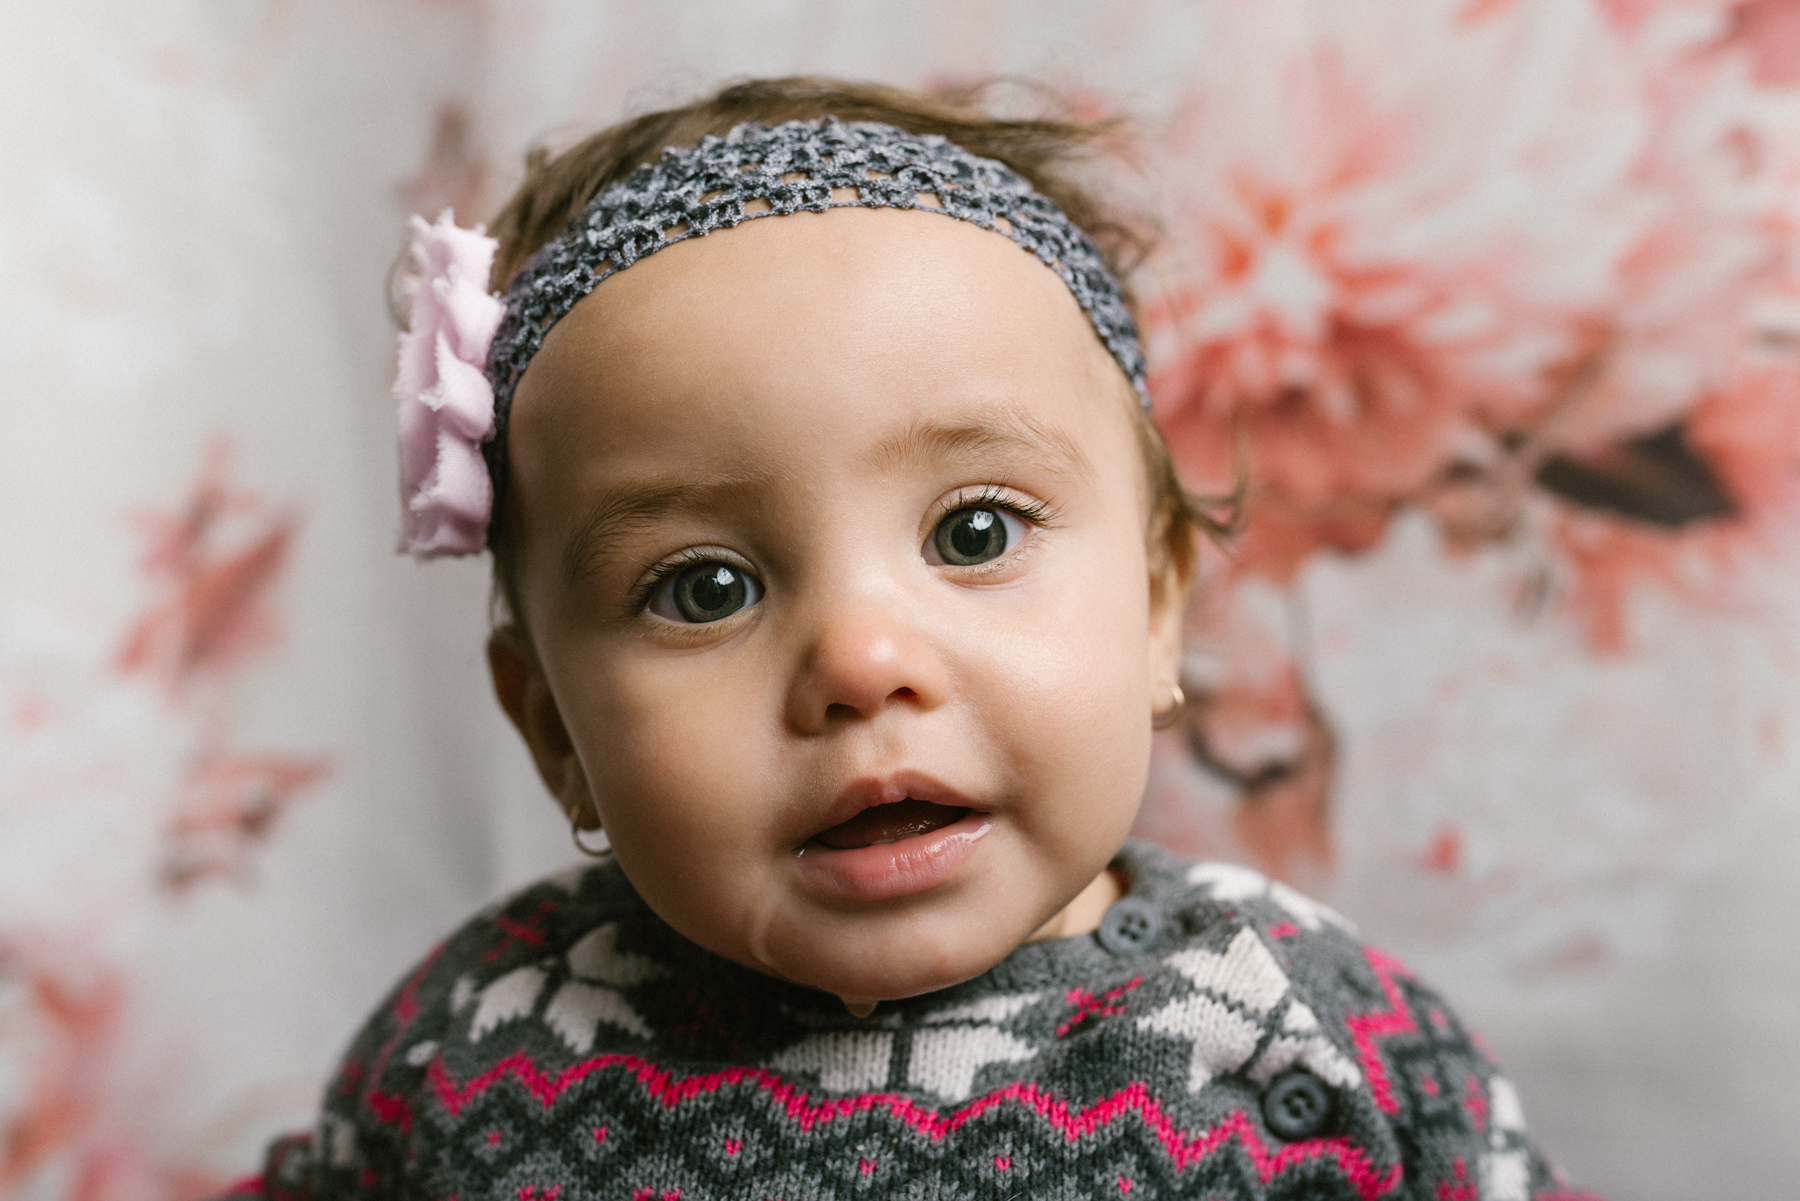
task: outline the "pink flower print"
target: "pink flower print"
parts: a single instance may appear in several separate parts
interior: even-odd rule
[[[1795,0],[1745,0],[1732,8],[1729,41],[1746,49],[1750,53],[1756,82],[1771,87],[1785,87],[1800,84],[1800,3]]]
[[[190,495],[174,513],[145,513],[138,517],[148,542],[141,568],[154,589],[154,598],[129,630],[115,660],[121,672],[151,674],[176,695],[201,679],[221,682],[241,668],[248,657],[273,641],[275,627],[266,602],[285,565],[296,522],[291,514],[277,510],[253,493],[233,487],[227,480],[228,445],[220,438],[209,447],[205,463]]]
[[[164,885],[177,892],[209,877],[240,875],[248,865],[250,847],[267,839],[277,819],[306,789],[326,775],[330,767],[325,757],[238,751],[222,745],[223,737],[216,729],[206,735],[188,767],[165,834],[161,869]]]
[[[1200,80],[1169,140],[1174,159],[1190,163],[1172,242],[1187,271],[1150,314],[1155,411],[1185,480],[1203,494],[1227,492],[1236,481],[1239,447],[1248,457],[1248,526],[1234,557],[1240,569],[1283,584],[1319,548],[1361,552],[1380,539],[1390,518],[1464,457],[1489,454],[1497,423],[1528,419],[1546,405],[1543,375],[1576,353],[1612,247],[1573,234],[1625,185],[1605,172],[1568,170],[1544,189],[1562,210],[1551,219],[1490,198],[1552,132],[1531,130],[1478,155],[1420,107],[1487,111],[1508,101],[1504,76],[1487,85],[1452,80],[1420,54],[1404,63],[1349,36],[1296,33],[1266,5],[1239,11],[1230,32],[1273,79],[1239,78],[1224,66]],[[1444,29],[1415,32],[1451,60],[1472,55],[1469,37]]]
[[[1590,646],[1599,653],[1621,653],[1629,648],[1629,600],[1644,585],[1653,585],[1706,609],[1730,608],[1734,603],[1732,585],[1744,561],[1792,532],[1800,495],[1800,367],[1792,362],[1754,367],[1697,405],[1678,429],[1683,445],[1710,470],[1728,505],[1727,511],[1670,527],[1591,510],[1564,510],[1553,515],[1548,531],[1569,574],[1565,603],[1584,630]]]
[[[241,873],[253,846],[267,839],[278,817],[329,769],[325,757],[238,750],[229,737],[230,687],[255,653],[273,644],[277,630],[270,603],[299,523],[296,516],[228,480],[228,444],[215,438],[188,498],[172,512],[149,512],[137,517],[149,542],[141,565],[152,595],[127,632],[113,663],[121,674],[144,674],[161,683],[174,709],[197,717],[196,735],[164,832],[159,882],[178,892],[207,877]]]
[[[31,1031],[24,1045],[32,1050],[27,1078],[11,1104],[0,1104],[0,1195],[9,1195],[55,1157],[68,1157],[81,1164],[84,1177],[103,1150],[100,1129],[110,1055],[114,1055],[123,1011],[123,983],[117,971],[108,965],[82,959],[79,952],[56,951],[32,938],[0,944],[0,980],[11,976],[23,989],[24,1017]]]

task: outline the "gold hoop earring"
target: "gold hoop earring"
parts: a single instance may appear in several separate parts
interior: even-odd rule
[[[570,825],[571,839],[576,849],[585,856],[596,859],[605,858],[609,853],[609,846],[603,846],[597,849],[589,846],[582,841],[581,836],[582,830],[578,823],[579,811],[572,809],[566,812]]]
[[[606,858],[610,853],[609,845],[597,848],[591,847],[581,841],[581,828],[571,824],[571,839],[576,848],[585,856],[596,859]]]
[[[1185,710],[1185,694],[1179,684],[1171,684],[1172,702],[1168,710],[1160,714],[1152,712],[1152,730],[1159,732],[1169,729],[1179,722]]]

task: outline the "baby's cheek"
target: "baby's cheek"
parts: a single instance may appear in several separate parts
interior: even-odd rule
[[[1061,757],[1099,754],[1108,757],[1129,751],[1117,741],[1125,733],[1149,729],[1148,638],[1145,606],[1104,583],[1076,580],[1062,602],[1040,615],[1039,635],[1013,667],[1016,706],[1031,711],[1042,752]],[[1147,757],[1148,739],[1128,738],[1128,744],[1139,744]]]
[[[725,758],[685,753],[674,747],[674,754],[637,753],[621,760],[610,799],[601,806],[602,819],[622,867],[640,894],[664,920],[689,939],[740,962],[747,962],[744,946],[755,924],[759,897],[769,891],[763,876],[766,865],[756,852],[764,840],[742,820],[749,807],[741,789],[722,768]]]
[[[1035,710],[1020,723],[1026,736],[1017,746],[1024,774],[1041,782],[1038,810],[1027,818],[1033,831],[1056,844],[1055,853],[1083,858],[1098,842],[1123,837],[1136,813],[1148,771],[1151,743],[1151,702],[1148,697],[1147,641],[1128,629],[1101,627],[1081,645],[1061,648],[1061,662],[1050,663],[1034,694]]]
[[[653,731],[634,739],[622,739],[612,748],[611,763],[605,771],[607,782],[596,789],[605,794],[599,805],[610,831],[616,828],[615,841],[620,837],[679,844],[698,855],[740,841],[741,833],[733,828],[742,808],[742,782],[728,766],[735,761],[723,737],[700,744],[691,739],[660,735]]]
[[[736,732],[730,724],[712,721],[677,702],[639,702],[629,689],[623,688],[619,703],[601,710],[589,735],[592,751],[585,755],[601,819],[622,860],[656,865],[662,874],[688,875],[688,863],[717,854],[743,840],[731,826],[741,810],[742,781],[728,767],[738,759],[728,743]]]

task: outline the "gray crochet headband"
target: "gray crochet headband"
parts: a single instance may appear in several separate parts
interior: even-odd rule
[[[665,149],[659,162],[643,165],[598,196],[564,232],[540,249],[511,282],[503,296],[505,311],[487,356],[487,374],[493,386],[493,435],[483,446],[497,504],[504,493],[508,417],[515,387],[551,328],[602,280],[666,246],[762,217],[849,207],[914,209],[945,214],[1002,234],[1037,257],[1064,281],[1124,373],[1147,405],[1144,362],[1135,323],[1096,246],[1056,205],[1001,162],[972,154],[937,135],[916,135],[879,122],[843,123],[829,117],[766,127],[749,123],[685,149]],[[853,188],[856,199],[837,199],[833,192]],[[922,194],[936,197],[941,207],[918,203]],[[746,211],[752,201],[767,201],[768,208]]]

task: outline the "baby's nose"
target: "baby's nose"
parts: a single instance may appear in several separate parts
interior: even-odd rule
[[[801,655],[789,693],[789,725],[801,733],[819,733],[841,722],[870,719],[892,704],[931,709],[944,699],[947,677],[938,647],[925,631],[906,621],[903,615],[868,603],[838,610],[819,618],[811,639]]]

